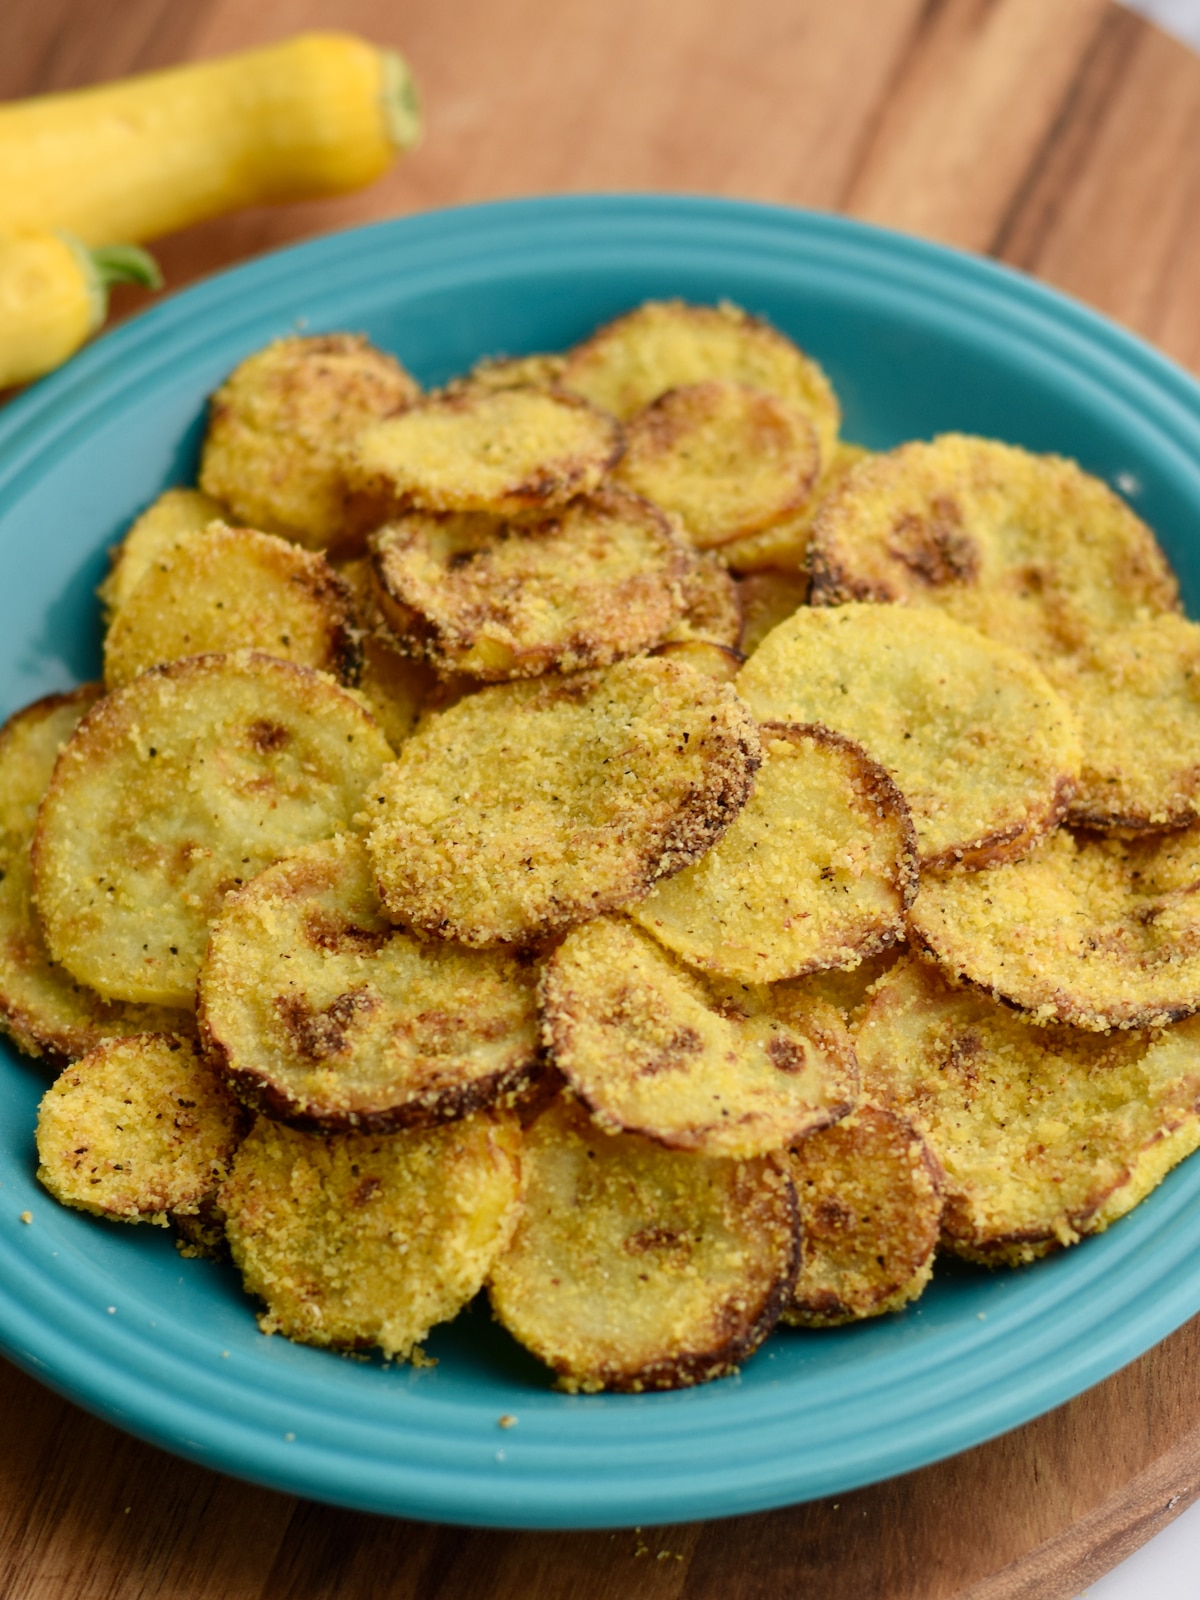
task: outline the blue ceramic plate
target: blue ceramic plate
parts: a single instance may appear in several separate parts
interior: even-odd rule
[[[275,1487],[368,1510],[494,1525],[568,1527],[660,1522],[745,1512],[839,1491],[923,1465],[1013,1427],[1109,1375],[1200,1310],[1200,1159],[1184,1164],[1134,1215],[1061,1257],[1012,1274],[943,1270],[915,1308],[859,1327],[819,1334],[779,1331],[739,1376],[690,1392],[648,1396],[563,1397],[477,1306],[429,1341],[439,1364],[425,1371],[353,1361],[261,1336],[232,1271],[179,1258],[164,1232],[107,1225],[53,1205],[35,1183],[32,1132],[44,1074],[11,1053],[0,1060],[0,1345],[21,1366],[100,1415],[180,1455]],[[314,242],[213,279],[120,329],[0,414],[0,688],[4,711],[98,672],[100,639],[93,593],[108,546],[156,493],[193,472],[205,396],[247,352],[292,329],[359,329],[401,356],[425,384],[440,382],[486,354],[561,348],[649,295],[732,300],[773,320],[825,363],[845,403],[847,436],[878,448],[953,427],[1070,455],[1123,491],[1158,531],[1194,602],[1200,574],[1200,390],[1188,377],[1119,329],[1036,284],[982,261],[829,217],[718,201],[619,197],[530,201],[416,217]]]

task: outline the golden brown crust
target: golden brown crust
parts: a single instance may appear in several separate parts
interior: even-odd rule
[[[869,455],[863,447],[838,439],[831,459],[823,459],[822,473],[811,494],[799,509],[759,532],[730,542],[719,549],[720,558],[731,570],[741,575],[776,569],[803,569],[807,594],[807,563],[813,527],[823,505],[853,466]]]
[[[379,610],[370,557],[362,556],[343,563],[338,573],[349,590],[353,615],[361,653],[361,665],[357,688],[378,724],[395,752],[415,730],[423,708],[438,689],[438,679],[430,667],[403,652]]]
[[[458,673],[493,682],[604,666],[656,643],[680,615],[684,604],[682,585],[689,569],[688,551],[661,513],[644,501],[615,489],[577,499],[557,517],[526,524],[474,514],[443,516],[414,512],[378,530],[372,540],[379,606],[394,634],[409,653],[427,658],[442,674]]]
[[[575,395],[530,386],[443,393],[361,433],[354,449],[354,478],[360,492],[400,506],[439,512],[483,512],[502,517],[554,511],[578,495],[594,493],[622,451],[622,432],[614,420]]]
[[[169,1214],[196,1214],[220,1182],[245,1129],[241,1109],[215,1077],[192,1040],[171,1034],[146,1034],[106,1041],[64,1070],[42,1099],[37,1130],[40,1181],[62,1204],[126,1222],[151,1221],[166,1227]]]
[[[124,601],[105,638],[105,684],[111,691],[153,665],[201,653],[251,648],[331,674],[344,684],[356,681],[362,660],[347,587],[320,554],[305,550],[273,535],[213,523],[200,532],[180,537],[171,548],[156,555]]]
[[[782,1314],[782,1321],[805,1327],[831,1327],[896,1310],[918,1297],[932,1275],[943,1205],[942,1168],[925,1140],[909,1121],[886,1108],[865,1104],[847,1118],[804,1139],[789,1153],[788,1166],[797,1194],[803,1239],[802,1266],[791,1301]]]
[[[910,938],[953,976],[1029,1014],[1037,1023],[1065,1022],[1090,1031],[1160,1026],[1200,1010],[1200,824],[1184,831],[1132,839],[1056,831],[1025,859],[975,873],[956,871],[928,875],[909,915]]]
[[[1022,854],[1066,814],[1082,757],[1077,725],[1068,705],[1029,658],[936,611],[858,603],[831,609],[803,608],[771,632],[739,675],[736,688],[759,718],[826,723],[861,743],[889,772],[911,809],[924,869],[957,863],[980,866]]]
[[[820,446],[812,423],[799,407],[759,389],[718,379],[668,390],[626,424],[625,450],[615,474],[622,483],[679,518],[689,539],[699,549],[710,549],[750,536],[794,513],[810,499],[821,467]]]
[[[115,615],[157,557],[169,550],[183,537],[201,531],[215,520],[226,520],[227,509],[211,496],[190,488],[172,488],[163,492],[131,525],[122,541],[110,551],[111,566],[97,593],[103,604],[106,624],[111,624]]]
[[[244,360],[212,397],[200,468],[200,488],[227,504],[238,522],[320,549],[337,545],[357,532],[346,473],[348,452],[365,426],[405,410],[420,394],[417,384],[399,363],[361,337],[342,333],[280,339]]]
[[[719,682],[733,684],[746,659],[739,650],[705,640],[694,639],[670,639],[654,647],[650,654],[688,667]]]
[[[759,759],[758,738],[750,717],[728,687],[665,660],[642,657],[620,663],[604,672],[495,686],[480,690],[429,721],[404,747],[367,804],[368,845],[388,914],[416,930],[473,945],[507,942],[527,943],[634,900],[708,850],[745,803]]]
[[[743,614],[743,627],[739,647],[747,657],[751,656],[771,631],[789,618],[808,601],[808,577],[805,572],[775,568],[764,568],[747,574],[736,581]]]
[[[986,439],[950,434],[928,443],[911,443],[856,465],[824,504],[815,524],[810,555],[813,604],[826,605],[856,600],[938,606],[1002,642],[1016,641],[1037,660],[1049,662],[1084,648],[1115,625],[1178,609],[1177,583],[1151,532],[1107,486],[1061,456],[1037,455]]]
[[[857,1071],[849,1038],[837,1013],[818,1002],[797,1006],[792,996],[731,985],[709,985],[625,919],[600,917],[569,933],[545,966],[541,992],[543,1034],[552,1061],[603,1128],[648,1136],[668,1147],[742,1158],[765,1154],[849,1113],[857,1097]]]
[[[49,783],[59,752],[82,717],[99,698],[99,686],[87,685],[70,693],[49,696],[14,714],[0,731],[0,1026],[26,1052],[59,1067],[86,1054],[107,1038],[159,1031],[188,1032],[192,1026],[189,1014],[156,1007],[106,1001],[51,961],[33,904],[30,847],[40,801]]]
[[[201,1032],[222,1074],[246,1105],[312,1133],[436,1126],[496,1103],[529,1083],[539,1064],[534,965],[499,951],[470,951],[444,942],[424,943],[396,928],[383,916],[363,845],[354,835],[343,835],[291,854],[228,898],[214,924],[199,981]]]
[[[337,1348],[379,1347],[388,1358],[407,1359],[434,1324],[452,1318],[480,1289],[495,1258],[510,1239],[520,1208],[520,1129],[513,1115],[485,1113],[461,1121],[388,1135],[348,1134],[317,1137],[260,1118],[239,1150],[220,1194],[230,1248],[247,1290],[267,1303],[259,1325],[301,1342]]]
[[[502,389],[533,387],[545,389],[557,388],[565,363],[561,354],[535,353],[518,357],[488,357],[476,363],[465,376],[453,378],[438,394],[451,395],[472,392],[492,392]]]
[[[756,1349],[774,1324],[795,1278],[800,1247],[793,1189],[773,1157],[743,1162],[671,1151],[635,1136],[602,1134],[579,1108],[561,1100],[545,1111],[525,1134],[525,1213],[511,1245],[491,1270],[490,1291],[494,1312],[513,1335],[554,1370],[567,1390],[637,1392],[685,1387],[727,1374]]]
[[[999,1004],[967,989],[954,989],[926,962],[913,958],[901,964],[877,987],[854,1032],[866,1090],[921,1126],[945,1172],[944,1244],[955,1253],[986,1264],[1018,1265],[1102,1229],[1141,1200],[1173,1164],[1200,1144],[1200,1022],[1191,1020],[1162,1031],[1095,1034],[1067,1026],[1030,1027]]]
[[[816,428],[823,462],[833,458],[840,419],[838,401],[822,369],[776,328],[727,302],[712,307],[673,301],[649,301],[604,326],[569,353],[561,384],[625,421],[670,389],[717,379],[748,385],[798,405]]]
[[[345,827],[392,753],[374,721],[350,694],[314,671],[258,653],[196,656],[152,669],[93,707],[61,753],[38,818],[32,851],[37,905],[53,957],[108,998],[190,1007],[209,926],[227,891],[297,846]]]
[[[768,723],[759,728],[764,757],[753,795],[726,833],[699,861],[657,887],[629,914],[660,941],[699,969],[748,983],[770,983],[824,968],[853,966],[903,937],[904,913],[918,890],[915,839],[906,804],[888,774],[854,742],[821,726]]]
[[[716,644],[734,650],[739,648],[742,629],[742,607],[738,586],[712,552],[696,552],[681,581],[684,606],[683,613],[664,635],[664,643],[697,641]]]

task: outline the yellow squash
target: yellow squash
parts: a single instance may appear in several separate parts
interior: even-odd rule
[[[401,57],[345,33],[304,34],[273,46],[73,92],[0,105],[0,231],[69,231],[90,246],[118,238],[141,241],[246,205],[319,197],[365,185],[384,172],[397,152],[416,144],[421,127],[414,83]]]
[[[68,235],[57,233],[0,234],[0,389],[38,377],[64,362],[105,321],[109,287],[115,282],[133,282],[149,288],[161,287],[161,277],[153,259],[137,246],[108,246],[89,250]]]

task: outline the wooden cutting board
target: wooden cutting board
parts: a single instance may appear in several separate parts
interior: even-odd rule
[[[645,189],[731,194],[838,210],[995,255],[1085,299],[1200,372],[1200,60],[1107,0],[739,0],[482,0],[170,0],[7,0],[0,14],[0,97],[60,89],[276,38],[304,27],[341,25],[404,48],[422,80],[428,107],[427,144],[379,185],[339,201],[243,214],[161,242],[156,248],[171,288],[267,248],[356,222],[456,202],[540,192]],[[218,1477],[114,1432],[0,1362],[0,1599],[369,1600],[746,1600],[794,1595],[816,1600],[1069,1600],[1178,1513],[1200,1492],[1200,1321],[1094,1390],[1007,1437],[903,1478],[826,1502],[725,1522],[596,1534],[513,1534],[437,1527],[332,1510]],[[120,291],[117,315],[144,303],[136,291]]]

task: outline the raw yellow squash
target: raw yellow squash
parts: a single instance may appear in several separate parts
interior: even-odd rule
[[[0,234],[0,388],[28,381],[61,364],[104,322],[110,285],[116,282],[134,282],[153,289],[161,286],[161,278],[154,260],[137,246],[110,246],[89,250],[67,234],[49,233]]]
[[[397,150],[409,149],[419,136],[420,118],[413,81],[401,57],[351,35],[330,32],[305,34],[269,47],[69,93],[39,97],[0,106],[0,228],[11,231],[68,229],[86,244],[150,238],[249,204],[319,197],[364,185],[385,172]]]

